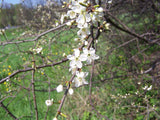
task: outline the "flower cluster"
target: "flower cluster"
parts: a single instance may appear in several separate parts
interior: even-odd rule
[[[77,34],[79,37],[80,38],[75,38],[75,40],[80,40],[83,45],[89,45],[87,40],[89,35],[91,34],[90,29],[91,24],[93,24],[99,21],[100,21],[103,16],[103,8],[98,5],[92,6],[89,0],[71,0],[70,4],[68,6],[70,10],[68,11],[66,15],[63,15],[61,19],[61,24],[64,20],[64,18],[68,17],[72,20],[68,22],[67,25],[71,25],[75,23],[79,29],[77,33]],[[74,54],[72,55],[68,55],[67,57],[70,61],[70,67],[69,71],[71,71],[73,75],[75,72],[76,76],[73,81],[75,83],[75,87],[78,87],[84,84],[88,84],[89,83],[85,80],[86,76],[87,78],[88,72],[83,72],[82,69],[83,65],[82,62],[86,60],[87,64],[91,64],[93,60],[95,60],[99,58],[99,56],[95,54],[95,49],[93,48],[89,48],[86,46],[84,46],[82,53],[81,52],[79,49],[74,49]]]
[[[78,38],[75,38],[75,40],[80,40],[82,45],[84,45],[84,46],[81,52],[79,48],[74,49],[74,51],[73,55],[68,55],[67,57],[70,61],[70,66],[69,71],[76,75],[73,81],[75,83],[75,87],[78,87],[84,84],[88,84],[89,83],[85,80],[86,76],[87,78],[88,72],[83,72],[82,67],[83,67],[83,63],[85,60],[87,64],[91,64],[93,60],[95,60],[99,59],[99,56],[95,54],[95,49],[91,47],[92,48],[90,48],[85,45],[88,45],[88,38],[91,33],[90,30],[90,25],[100,21],[103,16],[103,8],[98,5],[92,6],[89,0],[71,0],[69,4],[67,6],[69,7],[69,11],[65,14],[62,15],[60,21],[61,19],[61,24],[66,20],[64,19],[68,18],[71,20],[65,24],[69,26],[70,26],[74,24],[79,28],[78,33],[77,31]],[[60,84],[57,88],[57,92],[59,92],[63,91],[63,86]]]
[[[98,6],[100,5],[91,6],[91,2],[90,4],[89,0],[71,0],[70,4],[68,6],[70,10],[69,10],[65,16],[64,13],[61,17],[61,23],[63,23],[65,19],[65,18],[69,18],[72,19],[68,22],[66,24],[70,26],[74,23],[76,23],[76,24],[79,29],[79,32],[78,30],[77,34],[82,42],[83,44],[86,41],[87,37],[91,34],[90,31],[90,24],[93,23],[97,23],[95,22],[100,21],[103,16],[103,8],[101,7]]]
[[[39,48],[33,49],[33,52],[36,54],[42,53],[41,52],[43,48],[41,47],[37,47]]]
[[[72,73],[72,74],[76,72],[76,76],[73,81],[74,83],[75,81],[75,87],[78,87],[84,84],[88,84],[89,83],[85,81],[85,79],[88,74],[88,72],[77,71],[77,68],[82,69],[83,63],[82,65],[82,61],[86,61],[89,64],[91,64],[92,61],[98,59],[99,57],[99,56],[95,54],[95,49],[91,48],[88,50],[87,48],[83,48],[83,52],[84,53],[80,54],[80,50],[78,49],[74,49],[74,54],[72,55],[68,55],[67,57],[70,61],[71,59],[70,64],[70,69],[69,69]]]
[[[69,67],[70,65],[69,71],[73,74],[74,78],[70,81],[68,81],[66,82],[66,86],[70,85],[68,89],[69,94],[72,95],[74,91],[73,90],[71,87],[73,85],[70,83],[74,82],[75,86],[75,87],[79,87],[85,84],[89,84],[88,83],[86,80],[87,75],[88,77],[88,72],[83,71],[83,68],[81,68],[85,65],[83,63],[91,64],[92,62],[93,61],[99,59],[99,56],[95,54],[95,49],[91,46],[91,42],[87,42],[89,41],[88,38],[90,37],[91,33],[91,28],[90,30],[91,25],[96,24],[94,23],[100,22],[103,16],[103,8],[98,5],[92,5],[89,0],[70,0],[69,4],[65,3],[65,4],[69,9],[69,10],[66,14],[62,14],[60,21],[62,25],[66,19],[70,19],[69,20],[66,24],[67,26],[76,25],[79,30],[77,32],[78,38],[75,38],[75,41],[80,41],[79,45],[81,45],[84,47],[76,48],[74,49],[74,53],[67,56],[64,53],[64,56],[68,58],[69,61],[70,59]],[[62,92],[63,90],[63,85],[61,84],[56,87],[57,92]],[[104,28],[108,29],[109,24],[105,23],[103,23]],[[53,119],[56,120],[57,120],[57,116]],[[94,40],[97,41],[99,40]]]

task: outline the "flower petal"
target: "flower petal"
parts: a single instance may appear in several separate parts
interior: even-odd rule
[[[81,54],[79,59],[81,60],[79,61],[86,61],[87,59],[87,55],[83,53]]]
[[[80,53],[80,50],[78,49],[74,49],[74,51],[75,57],[79,57]]]
[[[72,60],[73,60],[73,55],[69,55],[68,54],[67,59]]]
[[[74,61],[73,59],[70,63],[71,68],[72,66],[76,65],[75,59]]]
[[[88,55],[88,49],[87,48],[83,48],[83,52]]]
[[[77,61],[76,64],[78,68],[82,68],[82,62],[81,61]]]
[[[92,59],[97,60],[95,59],[99,59],[99,56],[95,54]]]
[[[91,48],[90,47],[89,53],[91,54],[95,54],[95,49]]]

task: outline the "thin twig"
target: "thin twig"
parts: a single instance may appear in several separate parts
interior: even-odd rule
[[[33,64],[33,68],[34,68],[32,71],[32,81],[31,79],[32,89],[33,99],[35,112],[36,118],[36,120],[38,120],[38,112],[36,99],[35,90],[34,80],[35,70],[35,61],[33,56],[33,62],[32,60]]]
[[[7,107],[2,103],[4,102],[0,102],[0,107],[2,107],[14,120],[18,120],[18,118],[9,111]]]
[[[35,69],[46,68],[44,67],[49,67],[61,64],[62,63],[68,61],[68,59],[66,58],[64,59],[63,59],[60,61],[52,64],[42,65],[34,68],[30,68],[18,70],[5,78],[4,78],[0,80],[0,84],[4,82],[8,79],[12,78],[13,77],[19,73],[24,72],[31,71]]]
[[[37,38],[27,40],[23,40],[15,42],[10,42],[0,43],[0,47],[2,44],[4,46],[10,44],[17,44],[26,42],[30,42],[38,40],[38,39],[44,35],[49,33],[50,32],[57,30],[65,26],[67,24],[65,23],[55,28],[50,29],[42,33],[37,36],[35,37]]]
[[[69,82],[68,83],[67,89],[66,90],[61,100],[61,102],[57,111],[57,113],[56,118],[60,113],[61,115],[61,110],[64,103],[66,97],[69,89],[70,87],[70,82],[71,84],[76,74],[76,71],[72,76]]]
[[[108,14],[103,17],[107,20],[105,21],[107,21],[111,23],[112,25],[120,30],[129,34],[142,40],[148,43],[153,44],[155,43],[159,45],[159,44],[155,42],[159,41],[159,39],[150,41],[150,40],[147,39],[132,31],[120,20],[113,15],[108,11],[105,12]],[[117,24],[112,20],[108,17],[108,15],[113,18],[116,22],[117,22],[122,26],[120,26]]]

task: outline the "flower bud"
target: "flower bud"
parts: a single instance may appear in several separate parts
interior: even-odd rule
[[[59,120],[56,118],[56,117],[52,119],[54,120]]]
[[[57,92],[62,92],[63,90],[63,85],[60,84],[57,88],[56,87]]]
[[[69,91],[68,91],[71,96],[74,92],[72,88],[69,88]]]

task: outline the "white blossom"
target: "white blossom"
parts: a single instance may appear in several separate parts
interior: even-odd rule
[[[71,96],[74,92],[72,88],[68,88],[70,89],[68,91]]]
[[[100,21],[103,15],[103,13],[101,12],[95,12],[91,14],[91,19],[93,23],[97,23],[95,22]]]
[[[4,34],[5,30],[6,29],[0,29],[0,35]]]
[[[60,23],[56,22],[55,26],[58,26],[59,24]]]
[[[75,81],[75,87],[78,87],[84,84],[88,84],[88,83],[85,79],[85,78],[88,74],[88,72],[82,72],[76,71],[76,76],[73,81],[74,83]]]
[[[86,11],[86,7],[83,6],[79,4],[79,1],[72,1],[72,5],[69,6],[69,8],[71,8],[75,13],[79,13],[80,14],[85,11]]]
[[[49,100],[46,100],[45,103],[47,106],[51,106],[53,103],[53,99]]]
[[[149,91],[152,89],[152,84],[149,88],[148,85],[147,85],[141,89]]]
[[[37,53],[40,53],[42,51],[42,47],[38,47],[40,48],[37,48]]]
[[[152,84],[151,86],[146,89],[149,91],[152,89]]]
[[[66,23],[67,26],[71,26],[72,25],[71,21],[70,21]]]
[[[95,49],[91,48],[88,50],[87,48],[83,48],[83,52],[80,57],[81,58],[83,58],[83,61],[87,61],[88,64],[91,64],[92,61],[100,58],[99,57],[99,56],[95,54]]]
[[[100,21],[104,14],[103,13],[103,8],[101,7],[99,8],[95,8],[95,11],[91,13],[90,14],[92,22],[95,23],[98,21]]]
[[[81,16],[80,14],[76,20],[77,23],[81,25],[81,26],[85,24],[86,20],[85,22],[85,17],[82,13]]]
[[[71,26],[74,22],[74,20],[70,20],[72,21],[68,21],[66,24],[67,26]]]
[[[35,52],[39,54],[42,50],[43,48],[42,47],[38,47],[38,48],[32,50]]]
[[[74,19],[76,17],[76,13],[72,10],[70,10],[67,12],[67,16],[68,16],[72,19]]]
[[[140,82],[136,83],[139,85],[142,83]]]
[[[141,89],[145,90],[149,87],[148,86],[147,84],[146,86]]]
[[[84,44],[87,45],[88,45],[88,41],[84,41]]]
[[[77,25],[78,28],[89,28],[89,27],[88,23],[85,23],[83,24],[79,22]]]
[[[63,90],[63,85],[59,84],[61,85],[58,85],[57,89],[56,87],[57,92],[62,92]]]
[[[10,80],[11,79],[7,79],[6,82],[9,82]]]
[[[80,14],[76,20],[77,24],[78,24],[77,27],[79,28],[88,27],[88,22],[92,21],[91,20],[91,18],[90,14],[89,14],[85,12],[82,14]]]
[[[112,0],[109,0],[108,3],[111,4],[112,2]]]
[[[110,24],[108,23],[105,24],[105,29],[109,29]]]
[[[77,66],[78,68],[82,68],[82,63],[80,59],[80,53],[79,49],[74,49],[74,55],[68,55],[67,57],[70,61],[71,59],[70,66],[71,67]]]
[[[98,12],[103,12],[103,8],[101,7],[100,7],[96,9]]]
[[[62,14],[61,17],[60,22],[61,20],[61,24],[63,24],[65,19],[67,16],[68,15]]]
[[[65,57],[66,57],[66,54],[64,52],[62,56]]]
[[[83,27],[85,28],[81,28],[77,33],[77,35],[83,39],[87,37],[89,34],[90,36],[90,31],[89,27]]]
[[[56,118],[56,117],[52,119],[54,120],[59,120]]]
[[[72,65],[71,67],[70,65],[69,71],[73,72],[71,73],[74,74],[77,70],[77,66],[76,65]]]
[[[76,41],[80,40],[80,38],[75,38],[74,41]]]

